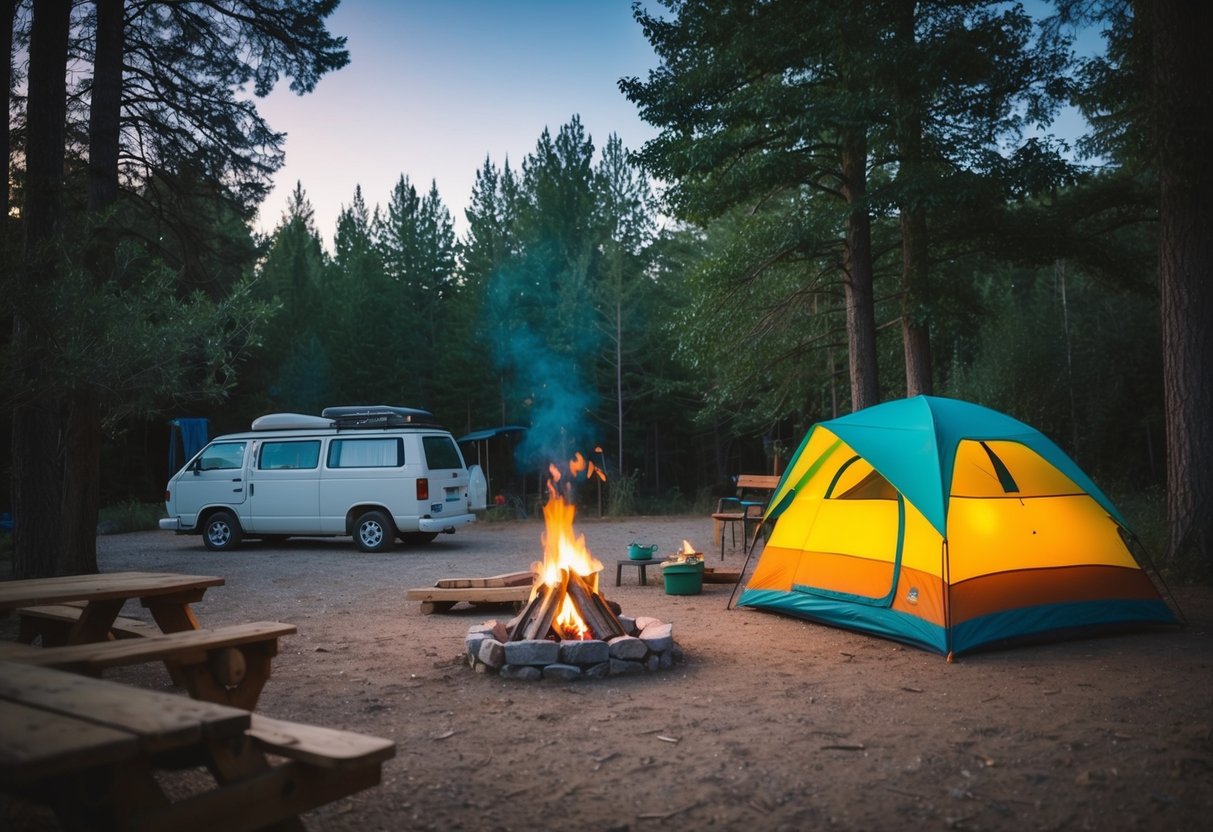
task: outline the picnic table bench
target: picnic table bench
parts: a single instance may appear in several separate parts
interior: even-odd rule
[[[739,474],[736,479],[736,495],[719,498],[715,511],[711,515],[713,522],[713,542],[719,537],[721,558],[724,559],[724,545],[725,527],[728,526],[733,536],[733,545],[736,545],[736,524],[741,523],[743,534],[743,553],[748,551],[750,524],[755,524],[755,541],[762,524],[762,518],[771,495],[778,485],[781,477],[772,475]]]
[[[193,698],[253,710],[270,673],[271,659],[276,655],[278,638],[298,631],[294,625],[275,622],[255,622],[218,628],[193,630],[128,639],[42,648],[20,643],[0,643],[0,659],[98,676],[106,669],[152,661],[163,661],[174,682],[183,686]]]
[[[62,826],[70,831],[112,828],[201,832],[304,828],[299,814],[380,783],[382,764],[396,753],[394,741],[352,732],[272,719],[228,706],[11,661],[0,661],[0,790],[53,807]],[[214,788],[173,799],[156,778],[158,770],[205,766],[214,778]]]

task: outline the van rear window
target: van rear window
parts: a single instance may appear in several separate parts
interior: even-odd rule
[[[313,469],[318,467],[320,440],[304,441],[264,442],[261,448],[258,467],[263,470],[276,469]]]
[[[399,437],[386,437],[365,439],[334,439],[330,444],[327,464],[329,468],[401,467],[404,463],[403,443]]]
[[[464,468],[462,459],[454,442],[449,436],[431,435],[422,437],[424,451],[429,469],[460,469]]]

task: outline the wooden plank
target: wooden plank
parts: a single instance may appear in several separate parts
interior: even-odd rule
[[[534,582],[535,577],[533,573],[529,571],[515,572],[480,578],[447,578],[438,580],[435,584],[436,587],[443,588],[501,587],[531,586]]]
[[[223,585],[226,581],[220,577],[183,575],[172,573],[133,572],[109,573],[7,581],[0,582],[0,609],[8,609],[83,600],[87,601],[165,595]]]
[[[406,599],[427,602],[447,602],[502,603],[516,601],[527,601],[530,595],[530,584],[524,586],[452,588],[422,588],[406,590]]]
[[[138,739],[128,732],[98,725],[15,702],[0,700],[0,780],[5,784],[19,787],[86,767],[110,765],[127,761],[139,755]]]
[[[137,688],[52,669],[6,661],[0,663],[0,699],[137,734],[145,751],[154,752],[194,746],[204,738],[221,739],[241,735],[249,725],[250,717],[247,711],[175,695]]]
[[[19,608],[16,613],[22,618],[34,618],[60,622],[73,623],[79,619],[83,609],[83,603],[75,603],[53,604]],[[155,624],[132,618],[119,616],[110,627],[111,634],[117,638],[127,638],[142,637],[161,634],[160,630]]]
[[[93,671],[157,660],[174,661],[189,663],[205,661],[207,653],[218,649],[262,642],[275,642],[268,648],[276,655],[276,638],[297,633],[295,625],[276,622],[253,622],[214,629],[192,630],[117,641],[105,641],[41,649],[15,658],[25,664],[76,670]]]
[[[763,475],[739,474],[737,481],[737,485],[739,489],[775,490],[781,478],[774,475]]]
[[[393,740],[331,728],[284,721],[254,714],[248,734],[264,751],[330,769],[339,769],[386,761],[395,755],[395,744]]]
[[[736,583],[740,577],[740,570],[717,569],[705,567],[703,578],[703,583]]]

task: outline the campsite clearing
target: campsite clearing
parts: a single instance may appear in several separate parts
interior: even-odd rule
[[[886,640],[750,609],[725,610],[730,584],[706,584],[698,596],[666,596],[659,581],[604,583],[605,594],[629,612],[673,622],[687,661],[671,672],[582,683],[515,683],[471,673],[462,656],[468,626],[499,614],[484,608],[427,616],[404,593],[454,575],[494,575],[527,569],[539,554],[540,522],[481,524],[425,547],[402,547],[390,554],[361,554],[333,541],[305,540],[249,545],[236,557],[207,552],[196,539],[157,532],[99,538],[101,570],[141,569],[224,575],[224,593],[208,593],[198,612],[215,625],[258,619],[294,622],[299,633],[283,643],[258,707],[273,716],[395,739],[398,755],[383,766],[383,785],[305,815],[309,828],[321,830],[409,829],[553,829],[575,816],[586,829],[875,829],[910,823],[930,829],[1071,829],[1200,828],[1213,809],[1213,591],[1203,587],[1178,592],[1191,627],[967,654],[950,665],[939,655]],[[604,564],[623,557],[631,541],[657,544],[662,557],[686,539],[707,546],[711,520],[701,517],[577,520],[588,546]],[[42,829],[40,817],[23,807],[0,803],[0,829]],[[109,678],[166,688],[162,667],[117,670]],[[738,570],[745,562],[738,545],[720,566]],[[190,789],[192,772],[184,772],[169,788]]]

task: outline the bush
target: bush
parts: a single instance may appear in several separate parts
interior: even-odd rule
[[[110,534],[158,529],[158,520],[166,515],[163,503],[146,503],[133,500],[129,500],[123,503],[102,508],[99,513],[98,534]]]

